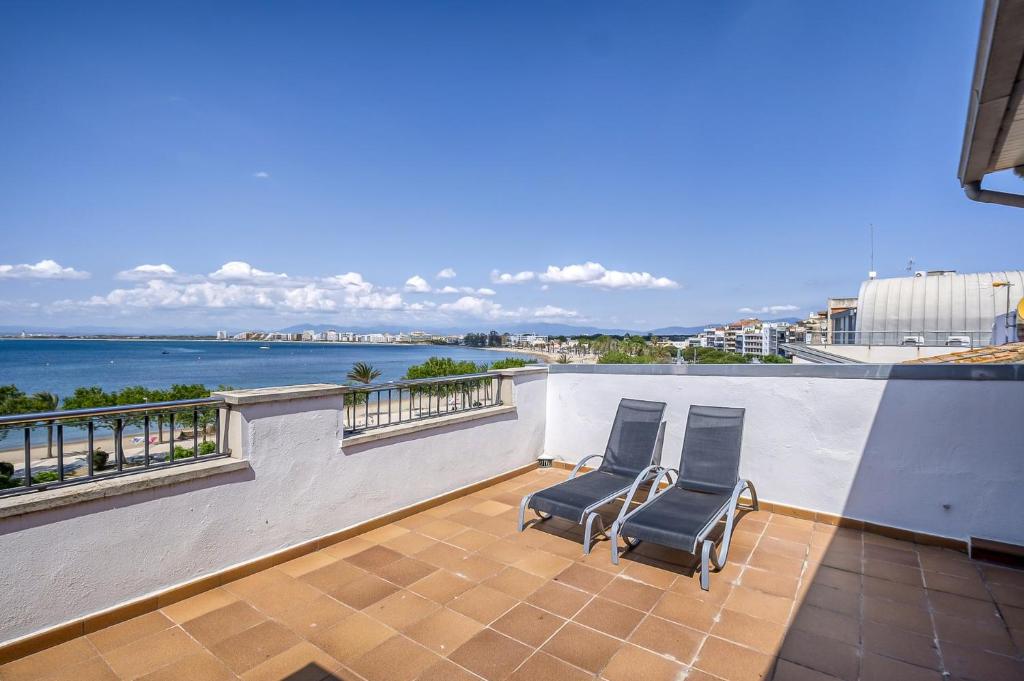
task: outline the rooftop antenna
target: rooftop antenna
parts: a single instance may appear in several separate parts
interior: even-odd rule
[[[915,265],[916,265],[915,261],[912,256],[908,261],[905,270],[909,273],[913,273]]]
[[[873,223],[869,223],[870,249],[870,269],[868,275],[870,280],[877,279],[877,272],[874,265],[874,232]]]

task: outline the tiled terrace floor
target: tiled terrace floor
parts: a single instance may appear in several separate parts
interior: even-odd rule
[[[613,567],[606,541],[584,560],[575,528],[552,521],[517,535],[515,505],[523,494],[566,476],[562,470],[538,470],[206,593],[0,667],[2,681],[30,679],[182,679],[440,681],[712,680],[937,680],[945,678],[987,681],[1024,678],[1024,573],[973,562],[961,554],[763,512],[747,513],[739,523],[728,568],[712,577],[711,592],[702,592],[683,554],[663,554],[642,545]]]

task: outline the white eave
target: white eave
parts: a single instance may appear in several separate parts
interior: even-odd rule
[[[971,196],[972,192],[981,192],[980,183],[987,174],[1024,165],[1024,0],[986,0],[984,8],[958,177],[971,198],[999,203],[1018,202]],[[989,192],[1009,197],[1014,195]]]

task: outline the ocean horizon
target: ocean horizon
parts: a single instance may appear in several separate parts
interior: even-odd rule
[[[513,351],[505,353],[461,346],[392,344],[133,339],[0,339],[0,384],[13,384],[26,393],[45,391],[55,393],[63,399],[80,386],[99,386],[105,390],[115,390],[138,384],[148,388],[164,388],[176,383],[185,384],[202,383],[212,388],[225,384],[237,388],[250,388],[323,382],[344,384],[346,374],[355,362],[367,362],[382,372],[379,381],[384,382],[401,379],[408,367],[436,356],[489,364],[505,356],[532,359],[531,355]]]

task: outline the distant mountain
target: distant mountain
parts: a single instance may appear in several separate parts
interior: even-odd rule
[[[693,335],[699,333],[709,326],[716,326],[719,324],[706,324],[708,325],[692,326],[687,327],[679,326],[664,327],[651,330],[650,333],[656,336],[687,335]]]
[[[650,333],[657,336],[682,335],[693,335],[702,332],[705,328],[718,326],[722,326],[726,322],[717,322],[696,326],[673,326],[660,328],[651,330]],[[794,323],[801,320],[796,317],[784,317],[786,318],[767,319],[763,319],[764,322],[777,323]]]
[[[493,329],[503,333],[535,333],[545,335],[558,335],[607,334],[614,335],[643,333],[636,330],[612,329],[545,322],[506,324],[498,322],[484,322],[470,325],[457,327],[436,327],[428,325],[404,325],[384,324],[372,327],[355,327],[342,324],[299,324],[280,329],[278,330],[285,333],[299,333],[310,330],[317,332],[332,330],[361,334],[374,333],[406,333],[416,330],[442,335],[471,333],[486,333]]]

